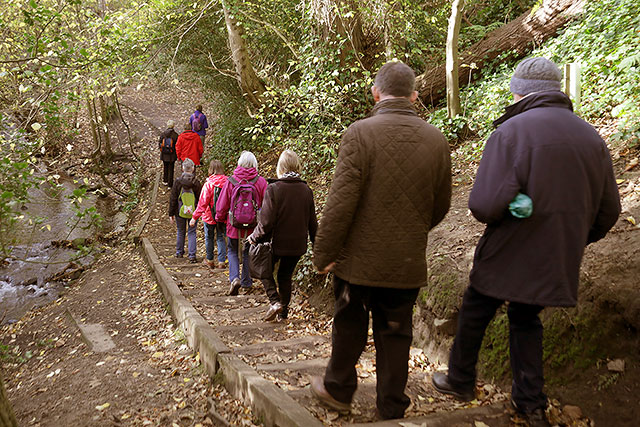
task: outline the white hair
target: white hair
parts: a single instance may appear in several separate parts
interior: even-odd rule
[[[182,168],[183,172],[188,173],[193,173],[195,166],[194,162],[191,159],[187,158],[182,163]]]
[[[167,123],[167,127],[170,128],[174,128],[175,124],[174,120],[168,120]]]
[[[248,151],[243,151],[240,156],[238,160],[238,165],[239,167],[250,168],[258,168],[258,164],[257,160],[255,156],[252,152]]]

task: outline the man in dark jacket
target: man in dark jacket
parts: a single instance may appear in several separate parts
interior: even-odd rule
[[[546,306],[576,306],[579,268],[585,246],[602,238],[615,223],[620,212],[619,197],[608,148],[594,128],[573,113],[571,101],[560,89],[561,72],[555,64],[544,58],[529,58],[519,64],[511,81],[510,88],[516,102],[506,108],[506,113],[494,123],[498,127],[488,139],[469,200],[469,206],[473,215],[488,226],[477,246],[469,286],[464,295],[459,317],[456,337],[450,354],[448,374],[436,373],[433,377],[434,388],[463,400],[474,399],[477,358],[486,327],[499,307],[507,300],[510,328],[510,357],[513,376],[512,403],[533,425],[548,425],[544,411],[548,402],[543,390],[542,344],[543,326],[537,314]],[[519,192],[531,198],[533,210],[528,218],[517,218],[509,213],[509,204]]]
[[[177,160],[176,149],[176,144],[178,139],[178,135],[174,129],[175,122],[172,120],[167,121],[167,129],[160,135],[159,142],[159,147],[161,159],[163,163],[163,183],[171,188],[174,178],[174,171],[175,161]]]
[[[376,350],[377,383],[377,407],[380,417],[386,419],[403,417],[410,400],[404,392],[408,376],[409,351],[412,338],[412,311],[419,289],[427,283],[426,249],[428,232],[443,219],[450,206],[451,188],[451,169],[449,146],[441,132],[418,117],[412,103],[418,98],[414,89],[415,75],[408,66],[400,62],[389,62],[378,71],[372,91],[376,104],[370,117],[352,124],[344,134],[340,148],[333,181],[323,213],[314,246],[314,263],[320,272],[333,271],[335,304],[332,338],[332,353],[324,378],[314,377],[311,382],[311,390],[321,403],[342,412],[348,411],[357,385],[356,364],[367,342],[369,316],[371,312]]]
[[[182,161],[188,158],[192,160],[197,167],[198,165],[199,167],[203,152],[203,144],[198,134],[191,130],[191,124],[187,122],[184,126],[184,131],[179,136],[176,145],[176,153],[178,158]]]

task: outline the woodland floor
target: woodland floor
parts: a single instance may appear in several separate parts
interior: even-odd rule
[[[218,413],[232,425],[252,425],[256,423],[249,408],[231,397],[221,386],[213,384],[187,346],[182,334],[175,327],[156,284],[138,250],[121,235],[104,240],[100,259],[77,280],[68,283],[66,291],[54,303],[32,310],[17,323],[0,328],[1,343],[17,350],[1,361],[5,383],[20,425],[48,426],[95,425],[215,425],[216,421],[209,408]],[[640,325],[640,302],[638,284],[640,273],[640,229],[630,223],[640,218],[640,174],[637,170],[623,171],[632,153],[616,152],[614,156],[621,185],[624,213],[609,237],[587,248],[582,275],[587,284],[580,298],[595,305],[605,313],[617,314],[627,329],[601,343],[602,347],[613,347],[626,362],[625,372],[614,378],[606,370],[606,360],[599,366],[583,370],[568,369],[563,374],[572,386],[551,385],[548,395],[564,404],[577,405],[600,426],[636,425],[640,415],[640,373],[637,330]],[[131,91],[122,99],[132,109],[125,111],[133,130],[142,137],[133,145],[146,167],[141,180],[150,189],[159,162],[155,150],[157,128],[163,128],[167,118],[175,118],[177,131],[190,112],[190,106],[199,95],[191,93],[179,93],[167,98],[145,89],[138,92]],[[430,238],[430,248],[449,260],[460,283],[466,282],[474,247],[483,228],[467,212],[466,203],[474,171],[458,165],[452,208],[444,222],[435,229]],[[92,353],[81,339],[75,321],[88,324],[101,323],[117,346],[107,353]],[[142,199],[130,222],[130,229],[134,229],[149,203]],[[147,124],[136,111],[154,119]],[[167,237],[169,244],[175,240],[172,235]],[[203,247],[200,241],[199,259]]]

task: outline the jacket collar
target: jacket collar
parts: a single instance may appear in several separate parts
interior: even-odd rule
[[[372,115],[385,114],[397,114],[412,115],[417,116],[417,113],[412,103],[406,98],[389,98],[376,103],[372,111]]]
[[[299,177],[288,177],[286,178],[270,178],[268,179],[268,183],[282,182],[290,182],[288,183],[295,182],[300,182],[307,183]]]
[[[497,127],[509,119],[521,113],[531,109],[549,107],[566,108],[573,111],[573,109],[571,101],[567,95],[560,91],[552,90],[554,91],[548,91],[536,92],[526,96],[519,101],[510,105],[505,108],[505,113],[499,118],[493,122],[494,127]]]

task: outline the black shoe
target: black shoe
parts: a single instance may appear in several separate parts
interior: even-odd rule
[[[197,260],[196,257],[189,257],[189,263],[195,264],[196,262],[197,264]]]
[[[228,295],[233,296],[239,295],[238,294],[239,290],[241,286],[240,280],[237,278],[231,282],[229,290]]]
[[[511,405],[518,415],[526,421],[529,427],[550,427],[551,425],[546,417],[546,413],[544,408],[538,408],[532,411],[527,412],[518,407],[512,397],[511,401]]]
[[[175,257],[178,258],[183,258],[183,254],[176,254]]]
[[[436,372],[432,377],[432,383],[435,389],[441,393],[451,395],[459,400],[464,401],[470,401],[476,398],[474,390],[469,390],[455,389],[453,385],[450,384],[449,380],[448,375],[440,372]]]

